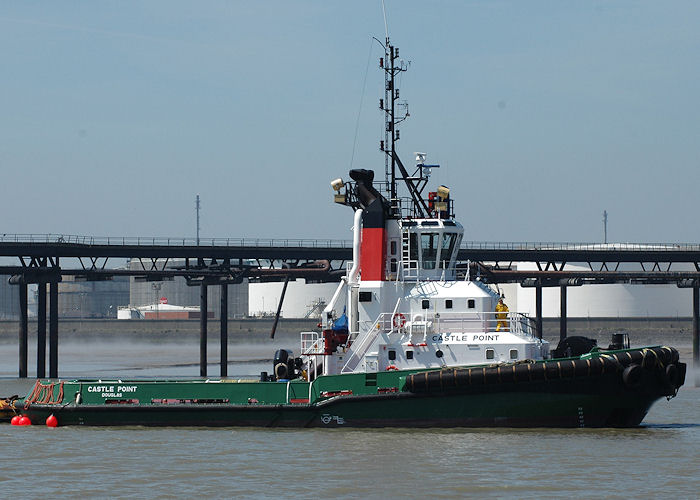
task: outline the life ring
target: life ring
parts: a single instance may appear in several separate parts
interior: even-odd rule
[[[405,326],[406,322],[406,318],[404,314],[402,313],[395,313],[393,317],[392,323],[395,328],[402,328]]]
[[[399,369],[394,365],[390,365],[386,367],[386,371],[398,371]]]

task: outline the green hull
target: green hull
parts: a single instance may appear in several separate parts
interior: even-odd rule
[[[93,425],[315,427],[626,427],[639,425],[653,403],[664,396],[673,397],[684,380],[686,366],[678,362],[677,352],[669,347],[585,355],[580,358],[524,364],[407,372],[393,372],[323,376],[311,383],[301,380],[274,382],[219,380],[155,381],[66,381],[52,384],[40,381],[24,401],[23,411],[35,424],[42,423],[53,413],[60,425]]]

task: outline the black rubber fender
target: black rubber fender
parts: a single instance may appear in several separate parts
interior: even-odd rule
[[[640,386],[642,378],[643,372],[643,367],[637,364],[631,364],[625,368],[622,375],[622,379],[625,386],[631,389],[634,389]]]
[[[673,387],[677,387],[677,384],[679,372],[677,366],[674,364],[668,364],[665,369],[665,374],[667,382]]]
[[[656,352],[651,349],[645,349],[644,352],[642,362],[642,366],[647,369],[653,369],[656,365],[658,357]]]
[[[686,363],[682,363],[680,362],[677,364],[678,372],[676,388],[680,388],[685,382],[687,366]]]

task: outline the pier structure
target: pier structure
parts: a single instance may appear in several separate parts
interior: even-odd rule
[[[38,284],[37,345],[37,377],[45,377],[46,341],[46,288],[50,288],[48,301],[49,377],[58,378],[58,326],[57,287],[63,276],[73,276],[79,280],[100,281],[123,275],[151,281],[183,276],[190,286],[200,286],[200,376],[207,376],[207,332],[208,286],[221,286],[222,312],[229,285],[243,280],[278,281],[300,278],[321,282],[339,281],[345,273],[346,263],[352,260],[351,242],[334,240],[219,239],[192,241],[185,239],[141,238],[100,238],[54,235],[3,235],[0,239],[0,257],[17,258],[18,266],[0,266],[0,275],[8,275],[10,283],[18,285],[20,302],[19,341],[19,377],[27,377],[27,345],[28,341],[27,284]],[[591,284],[674,284],[682,288],[692,288],[693,332],[693,357],[696,368],[700,367],[700,245],[656,244],[562,244],[540,243],[468,243],[463,244],[458,256],[460,272],[488,283],[515,283],[536,289],[534,328],[538,337],[542,338],[542,288],[558,287],[560,291],[560,339],[567,336],[567,287]],[[227,314],[221,313],[221,376],[227,376]],[[110,266],[115,259],[138,260],[141,268],[117,269]],[[518,262],[536,263],[535,270],[519,270],[514,266]],[[587,270],[566,269],[569,263],[586,263]],[[173,269],[166,266],[174,259],[181,259],[185,264]],[[677,270],[683,265],[693,270]]]

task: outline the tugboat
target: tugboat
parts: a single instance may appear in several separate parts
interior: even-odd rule
[[[416,153],[415,165],[406,169],[396,151],[397,125],[408,117],[407,105],[400,101],[395,78],[407,69],[388,37],[380,66],[385,75],[385,95],[379,104],[385,115],[385,136],[379,146],[385,157],[385,182],[375,182],[373,170],[351,169],[348,180],[333,180],[334,202],[354,209],[353,260],[322,315],[321,332],[301,332],[300,356],[282,348],[275,353],[271,374],[263,372],[258,380],[211,379],[183,380],[96,380],[40,381],[16,407],[33,422],[54,425],[162,425],[326,427],[465,427],[473,426],[546,427],[626,427],[639,425],[654,402],[663,397],[673,398],[684,382],[686,368],[674,348],[661,346],[630,349],[628,337],[618,335],[606,350],[582,338],[571,338],[550,353],[549,343],[533,334],[532,321],[526,315],[507,311],[498,292],[457,266],[457,254],[465,231],[455,218],[450,189],[444,185],[425,193],[433,168],[425,153]],[[399,196],[399,185],[406,189],[408,196]]]

